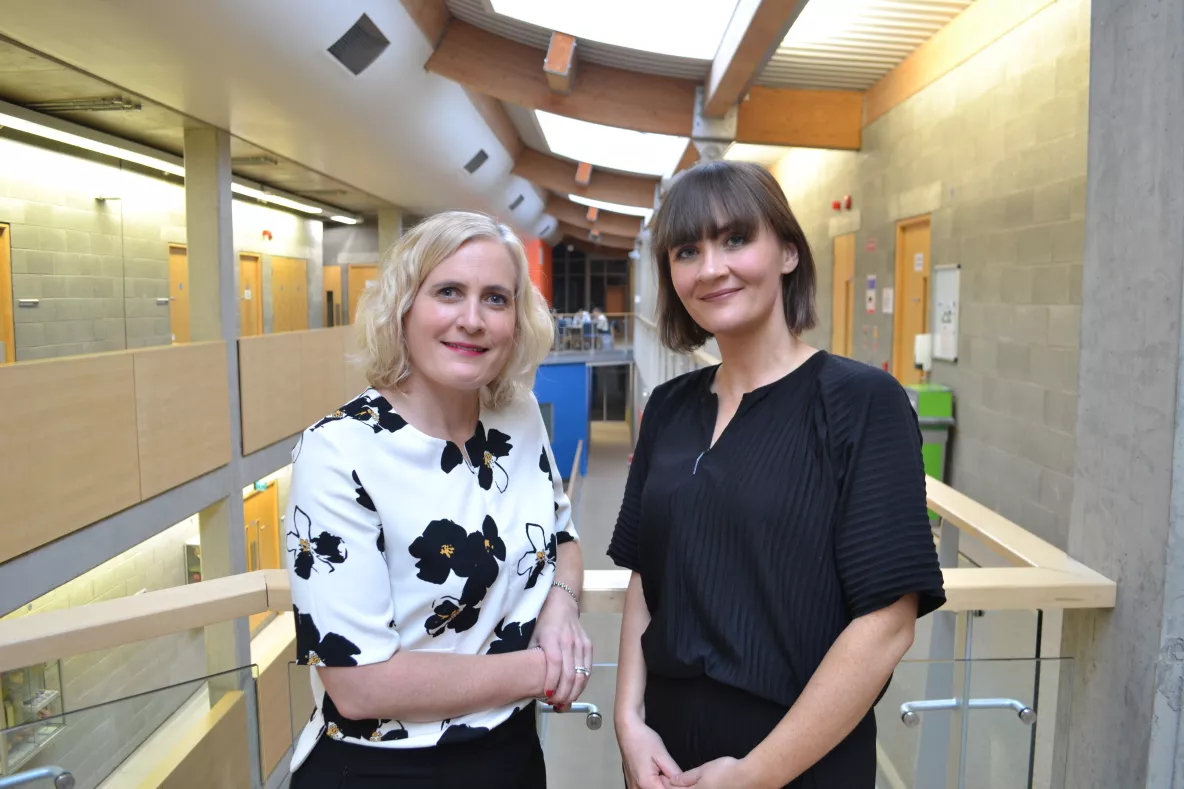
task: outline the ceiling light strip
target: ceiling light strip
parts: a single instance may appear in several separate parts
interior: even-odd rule
[[[31,111],[0,100],[0,126],[24,133],[132,163],[167,174],[184,178],[183,158],[59,119]],[[231,184],[232,192],[269,204],[316,216],[328,212],[332,214],[334,221],[353,220],[344,224],[356,224],[360,219],[336,208],[315,205],[310,202],[245,183],[236,177]]]

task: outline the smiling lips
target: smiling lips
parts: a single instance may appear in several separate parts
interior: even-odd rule
[[[711,302],[720,300],[737,292],[741,289],[739,288],[726,288],[720,290],[714,291],[700,297],[701,300]]]
[[[462,343],[443,342],[443,344],[456,352],[468,356],[478,356],[488,351],[485,347]]]

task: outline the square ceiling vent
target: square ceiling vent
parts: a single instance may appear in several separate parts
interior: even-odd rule
[[[368,16],[364,13],[353,26],[327,50],[346,68],[355,75],[359,75],[375,61],[389,45],[389,41]]]

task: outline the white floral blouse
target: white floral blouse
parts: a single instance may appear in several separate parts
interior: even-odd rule
[[[377,391],[371,389],[305,431],[293,454],[292,488],[285,522],[297,635],[297,662],[312,666],[354,666],[383,662],[400,650],[470,654],[491,654],[526,649],[553,578],[558,545],[577,538],[537,402],[532,395],[498,411],[482,409],[475,434],[465,443],[465,454],[452,442],[430,437],[408,424]],[[291,770],[298,768],[321,736],[379,747],[421,747],[471,738],[495,727],[530,699],[444,721],[418,723],[376,719],[357,721],[340,716],[314,670],[310,673],[316,709],[294,748]]]

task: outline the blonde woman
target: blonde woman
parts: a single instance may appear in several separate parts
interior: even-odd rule
[[[463,787],[475,789],[540,789],[547,784],[543,758],[534,725],[534,698],[544,698],[561,710],[578,697],[588,681],[592,647],[578,620],[583,560],[541,415],[530,389],[537,366],[551,347],[552,326],[545,304],[531,283],[523,248],[510,230],[485,215],[449,211],[419,224],[388,253],[377,285],[363,297],[359,320],[366,373],[372,388],[305,431],[297,448],[287,520],[299,663],[310,665],[316,709],[294,749],[292,787]]]

